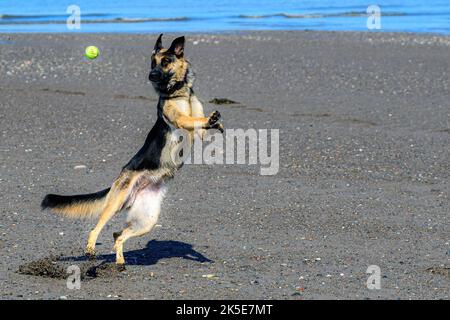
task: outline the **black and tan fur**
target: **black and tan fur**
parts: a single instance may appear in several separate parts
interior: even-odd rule
[[[127,224],[123,231],[113,233],[115,243],[114,248],[116,252],[116,264],[124,265],[123,246],[124,242],[129,238],[142,235],[150,231],[156,223],[160,210],[160,205],[165,192],[164,182],[173,176],[183,163],[174,159],[173,152],[178,152],[181,143],[186,143],[190,146],[196,133],[203,136],[205,129],[218,129],[223,132],[222,125],[218,122],[221,116],[217,110],[208,117],[204,116],[202,105],[195,95],[192,88],[193,82],[193,76],[189,63],[184,57],[185,37],[180,37],[174,40],[168,49],[163,48],[160,34],[152,53],[152,63],[149,79],[159,95],[159,100],[157,108],[157,120],[147,137],[144,144],[136,154],[123,168],[120,174],[110,188],[91,194],[68,196],[49,194],[43,200],[41,205],[43,209],[49,208],[54,212],[72,218],[79,218],[100,217],[94,229],[90,232],[86,249],[86,255],[95,256],[95,245],[100,232],[107,222],[117,213],[121,211],[128,211]],[[187,141],[182,142],[182,138],[177,133],[180,128],[188,130]]]

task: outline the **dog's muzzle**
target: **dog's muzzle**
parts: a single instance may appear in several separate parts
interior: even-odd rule
[[[152,70],[149,74],[149,80],[153,82],[158,82],[162,81],[163,75],[161,71],[157,70]]]

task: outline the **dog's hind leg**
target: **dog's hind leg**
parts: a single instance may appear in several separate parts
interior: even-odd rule
[[[123,174],[115,181],[107,198],[105,206],[101,214],[98,222],[93,230],[89,233],[88,242],[85,251],[86,255],[90,257],[95,257],[95,247],[97,239],[101,231],[106,224],[115,214],[121,210],[129,195],[130,189],[133,185],[133,177],[128,174]]]
[[[124,265],[125,261],[123,253],[123,245],[128,239],[146,234],[147,233],[152,229],[152,227],[140,229],[131,224],[131,225],[127,227],[120,232],[115,232],[113,235],[115,240],[114,249],[116,252],[116,264],[120,265]]]
[[[123,245],[129,238],[140,236],[150,232],[158,220],[161,204],[165,191],[164,187],[159,184],[157,185],[151,185],[140,191],[136,196],[136,198],[132,206],[128,212],[127,223],[127,227],[120,232],[115,232],[113,235],[115,240],[114,249],[116,252],[116,264],[121,265],[125,264],[125,261],[123,253]]]
[[[95,227],[89,234],[88,241],[85,251],[85,254],[89,257],[95,257],[95,247],[97,239],[101,231],[106,224],[120,209],[120,207],[116,201],[108,204],[103,211],[98,222]]]

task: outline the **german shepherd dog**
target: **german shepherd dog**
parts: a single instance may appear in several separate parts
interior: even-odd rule
[[[179,152],[181,143],[190,147],[196,133],[202,137],[206,129],[217,129],[223,132],[223,125],[219,123],[220,113],[215,111],[205,118],[202,105],[195,95],[192,87],[194,79],[189,63],[184,57],[185,37],[176,38],[168,49],[162,47],[162,33],[157,39],[151,58],[151,69],[149,75],[149,79],[159,96],[157,108],[157,120],[147,137],[144,144],[136,154],[123,168],[120,174],[111,187],[95,193],[67,196],[51,194],[46,195],[41,204],[42,209],[50,209],[54,212],[72,218],[84,218],[99,217],[98,223],[89,235],[85,252],[88,257],[95,257],[95,247],[98,236],[104,226],[117,212],[127,211],[127,223],[125,228],[121,231],[113,233],[117,265],[124,266],[123,246],[124,242],[132,237],[140,236],[150,232],[156,223],[160,212],[161,203],[166,191],[165,183],[182,166],[183,160],[172,155]],[[180,135],[178,129],[185,129],[188,135]]]

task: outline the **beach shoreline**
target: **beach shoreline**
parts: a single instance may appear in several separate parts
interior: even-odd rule
[[[386,3],[370,4],[361,0],[353,0],[342,3],[330,3],[326,1],[312,1],[308,2],[286,1],[282,3],[260,0],[249,0],[243,2],[210,2],[201,4],[197,1],[171,0],[169,11],[165,1],[155,0],[151,2],[140,0],[134,0],[131,6],[125,1],[118,0],[112,3],[95,3],[85,0],[78,0],[76,4],[68,5],[60,1],[48,3],[44,6],[38,1],[31,0],[27,5],[27,11],[11,1],[0,3],[0,31],[34,32],[38,31],[53,32],[77,31],[88,32],[167,32],[184,31],[201,32],[205,30],[217,32],[229,30],[308,30],[365,31],[374,29],[384,31],[434,32],[448,35],[450,32],[448,22],[450,7],[447,3],[437,0],[427,1],[426,5],[421,1],[408,1],[408,3]]]

